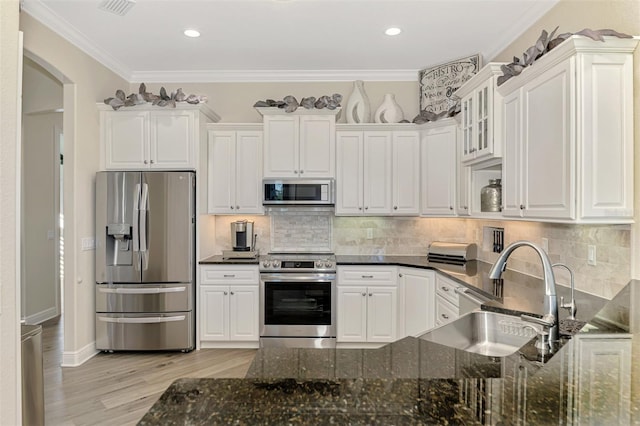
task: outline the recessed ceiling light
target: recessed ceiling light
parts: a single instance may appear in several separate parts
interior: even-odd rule
[[[192,29],[187,29],[183,31],[185,36],[194,38],[200,36],[200,32],[196,30]]]
[[[402,31],[400,28],[396,27],[391,27],[387,29],[386,28],[385,33],[386,35],[393,36],[400,34]]]

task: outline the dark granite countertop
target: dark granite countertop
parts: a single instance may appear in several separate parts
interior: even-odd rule
[[[562,341],[563,345],[550,359],[542,360],[531,342],[514,354],[504,357],[489,357],[451,348],[417,338],[408,337],[378,349],[309,349],[267,348],[259,349],[245,379],[180,379],[174,382],[140,421],[139,425],[191,424],[463,424],[640,424],[640,281],[632,280],[615,298],[604,305],[574,337]],[[505,273],[503,302],[515,296],[507,292],[507,287],[521,282],[522,277]],[[455,277],[462,282],[484,285],[482,277]],[[383,264],[418,265],[392,262],[387,257]],[[540,286],[540,282],[532,281],[531,285]]]
[[[222,255],[213,255],[199,261],[198,264],[221,264],[238,265],[242,264],[247,265],[258,265],[259,261],[259,258],[245,259],[238,258],[236,259],[224,259]]]

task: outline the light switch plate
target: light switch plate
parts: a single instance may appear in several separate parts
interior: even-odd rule
[[[86,237],[81,239],[81,250],[84,251],[94,250],[95,248],[95,238],[91,237]]]

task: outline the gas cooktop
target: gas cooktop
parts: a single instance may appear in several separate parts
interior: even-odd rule
[[[261,255],[259,258],[260,272],[270,272],[274,271],[283,272],[336,272],[336,261],[334,253],[277,253],[272,252],[267,255]]]

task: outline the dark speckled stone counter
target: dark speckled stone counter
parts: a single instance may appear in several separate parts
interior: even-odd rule
[[[541,360],[531,341],[518,352],[506,357],[488,357],[451,348],[417,338],[406,338],[378,349],[303,349],[267,348],[259,349],[245,379],[181,379],[174,382],[140,421],[139,425],[284,424],[485,424],[500,425],[523,424],[640,424],[640,281],[634,280],[602,308],[573,339],[563,340],[564,345],[549,359]],[[505,276],[505,291],[511,280]]]
[[[258,265],[259,261],[259,258],[247,259],[224,259],[222,255],[215,255],[206,258],[199,261],[199,264],[207,264],[230,265],[234,264],[253,265]]]

